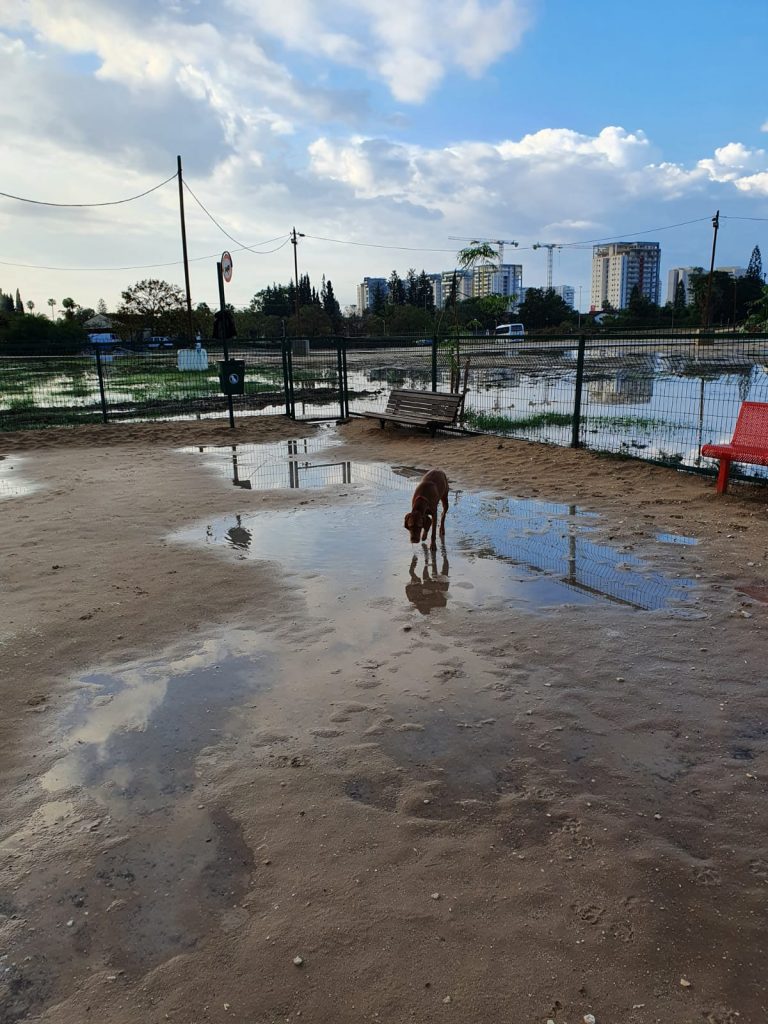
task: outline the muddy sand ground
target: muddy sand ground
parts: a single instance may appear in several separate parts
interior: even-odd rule
[[[590,1013],[602,1024],[750,1024],[768,1019],[766,912],[768,905],[768,698],[766,690],[768,491],[743,486],[718,499],[711,480],[627,461],[489,437],[425,437],[356,422],[329,432],[265,417],[238,425],[237,444],[319,437],[336,445],[318,461],[368,467],[318,489],[262,490],[234,486],[220,459],[178,449],[232,441],[223,422],[81,428],[0,438],[0,495],[31,483],[36,489],[0,500],[2,573],[0,924],[0,1021],[97,1022],[486,1022],[578,1024]],[[554,512],[556,526],[595,557],[687,597],[647,611],[588,591],[520,582],[514,558],[495,558],[468,529],[470,513],[534,537],[545,527],[507,526],[508,497],[580,506],[585,519]],[[401,529],[413,470],[443,466],[462,497],[449,513],[446,549],[432,566]],[[694,538],[698,545],[658,543],[659,533]]]

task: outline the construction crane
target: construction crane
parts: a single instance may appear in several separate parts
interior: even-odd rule
[[[469,242],[476,246],[483,243],[491,244],[497,247],[499,256],[499,263],[503,265],[504,259],[504,245],[510,245],[514,247],[518,247],[519,243],[513,240],[482,238],[463,238],[456,236],[449,236],[450,240]]]
[[[563,244],[555,243],[534,243],[532,246],[533,251],[544,247],[547,251],[547,282],[546,287],[548,291],[553,288],[553,253],[555,249],[560,250]]]

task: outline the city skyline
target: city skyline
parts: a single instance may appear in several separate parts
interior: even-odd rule
[[[514,239],[526,286],[545,286],[547,253],[534,245],[565,245],[553,251],[555,284],[571,284],[584,309],[591,284],[590,249],[595,242],[647,237],[661,241],[661,269],[709,264],[712,214],[721,211],[717,264],[743,266],[754,244],[762,244],[768,210],[768,106],[750,83],[768,23],[768,9],[757,0],[744,0],[737,18],[725,19],[715,0],[696,4],[696,33],[685,5],[664,9],[665,33],[675,40],[674,60],[659,42],[654,17],[637,20],[623,5],[595,0],[590,21],[590,53],[599,55],[599,75],[586,74],[579,10],[542,0],[414,0],[407,19],[393,19],[373,0],[342,0],[331,9],[310,1],[295,8],[272,1],[229,0],[223,9],[139,0],[78,0],[64,11],[50,0],[4,6],[0,14],[0,76],[11,103],[1,113],[5,157],[0,189],[9,195],[57,203],[108,202],[139,194],[172,177],[180,153],[191,193],[185,195],[193,302],[216,302],[215,259],[226,248],[234,255],[234,276],[227,295],[238,306],[272,281],[289,281],[293,272],[289,231],[297,226],[299,271],[332,279],[341,304],[355,303],[361,263],[368,275],[387,277],[393,266],[452,266],[462,236]],[[0,196],[0,287],[44,307],[48,298],[69,296],[94,307],[101,296],[114,309],[123,290],[142,277],[159,276],[183,286],[177,188],[172,181],[141,199],[121,206],[76,208],[40,206]],[[718,81],[695,74],[706,40],[718,43]],[[690,109],[707,109],[705,123],[680,115]],[[633,67],[642,66],[644,87],[638,90]],[[527,103],[510,102],[525,89]]]

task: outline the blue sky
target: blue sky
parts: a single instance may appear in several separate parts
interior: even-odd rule
[[[332,6],[313,0],[226,0],[215,6],[195,0],[71,0],[65,5],[46,0],[0,3],[0,88],[17,99],[0,111],[5,154],[0,191],[61,202],[101,201],[139,193],[172,174],[181,152],[189,185],[227,232],[248,245],[278,238],[257,253],[237,252],[230,299],[241,304],[272,280],[287,281],[293,268],[290,245],[273,252],[294,224],[308,235],[300,247],[302,268],[318,281],[325,272],[343,302],[355,302],[355,284],[366,274],[453,267],[457,235],[515,238],[526,286],[544,282],[545,256],[529,248],[534,241],[574,243],[698,219],[699,223],[645,237],[662,243],[662,268],[707,262],[714,209],[723,213],[717,264],[745,264],[754,243],[768,244],[763,221],[735,219],[768,217],[768,99],[763,98],[761,69],[768,32],[768,4],[754,0],[631,4],[599,0],[413,0],[395,11],[376,0],[339,0]],[[39,207],[0,199],[0,286],[44,306],[47,298],[69,296],[92,306],[102,296],[114,307],[123,288],[149,274],[180,282],[177,198],[173,184],[126,206],[81,210]],[[193,301],[215,301],[215,253],[238,249],[188,196],[190,254]],[[590,276],[590,249],[563,249],[555,258],[555,282],[582,286],[585,306]],[[388,248],[322,242],[319,236]]]

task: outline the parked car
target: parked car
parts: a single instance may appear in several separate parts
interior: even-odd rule
[[[520,323],[505,323],[497,326],[494,333],[494,336],[499,337],[525,337],[525,331],[524,324]]]

